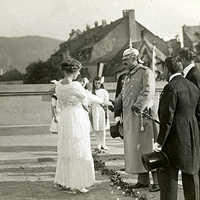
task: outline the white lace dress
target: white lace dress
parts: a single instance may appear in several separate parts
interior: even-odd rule
[[[84,187],[88,187],[94,184],[95,180],[95,176],[93,160],[91,151],[90,136],[90,123],[89,119],[88,114],[84,109],[82,105],[89,100],[98,103],[102,103],[100,99],[94,95],[87,92],[86,91],[79,82],[75,81],[71,83],[66,85],[59,84],[56,88],[56,93],[60,110],[59,118],[58,135],[58,139],[57,150],[58,158],[57,162],[55,179],[55,183],[73,189],[80,189]]]

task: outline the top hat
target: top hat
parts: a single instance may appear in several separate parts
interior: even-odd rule
[[[153,152],[145,154],[143,154],[141,158],[144,166],[147,171],[149,171],[160,168],[166,168],[169,164],[169,160],[166,154],[162,151],[158,152]]]
[[[122,129],[122,125],[119,121],[117,124],[110,127],[110,133],[112,138],[121,137],[119,138],[123,139],[123,137],[121,133]]]

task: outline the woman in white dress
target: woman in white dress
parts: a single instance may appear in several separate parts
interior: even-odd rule
[[[76,60],[72,59],[68,59],[61,64],[61,68],[64,73],[64,78],[56,88],[56,93],[60,110],[59,118],[57,151],[58,155],[56,170],[55,180],[55,184],[60,186],[63,188],[74,191],[86,192],[88,191],[87,187],[89,187],[95,183],[95,177],[94,166],[91,149],[90,140],[90,123],[87,111],[86,110],[87,105],[85,104],[89,100],[98,103],[103,103],[100,99],[94,95],[88,93],[82,86],[80,82],[74,81],[80,73],[81,63]]]
[[[99,105],[95,104],[92,104],[92,123],[94,132],[96,137],[97,146],[97,150],[100,154],[101,150],[108,150],[108,148],[106,145],[106,130],[110,128],[109,123],[108,105],[112,105],[112,104],[109,100],[109,94],[107,90],[105,90],[102,82],[102,78],[100,77],[96,77],[93,82],[93,88],[92,93],[98,96],[103,102],[104,106]]]

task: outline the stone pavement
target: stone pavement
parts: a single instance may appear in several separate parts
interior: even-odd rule
[[[55,173],[56,157],[56,151],[57,135],[49,134],[48,127],[28,128],[12,127],[14,128],[0,128],[0,200],[37,200],[48,199],[53,200],[60,199],[79,200],[86,199],[90,200],[103,199],[127,200],[131,198],[123,196],[122,193],[115,188],[109,186],[109,178],[101,175],[99,171],[96,172],[96,183],[88,194],[74,195],[63,193],[65,192],[57,191],[53,186],[53,181]],[[134,175],[127,174],[123,171],[120,170],[124,168],[123,151],[123,142],[120,138],[116,139],[112,139],[108,132],[107,137],[107,145],[109,149],[108,153],[101,154],[102,159],[106,161],[106,166],[119,171],[126,182],[135,183],[138,178]],[[159,199],[159,192],[153,194],[149,194],[150,199]],[[94,135],[91,135],[92,150],[94,150],[96,143]],[[181,188],[180,190],[179,200],[183,199]]]

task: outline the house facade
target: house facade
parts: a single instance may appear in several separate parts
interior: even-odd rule
[[[184,25],[182,28],[183,36],[183,46],[186,47],[193,49],[194,51],[198,50],[196,49],[198,45],[200,42],[200,26],[188,26]]]
[[[200,70],[200,26],[188,26],[184,25],[182,28],[183,36],[183,46],[186,47],[187,47],[191,49],[195,52],[196,52],[196,56],[197,55],[195,60],[196,64],[199,68]]]
[[[105,20],[102,20],[102,24],[100,25],[96,22],[92,29],[88,24],[86,30],[82,32],[79,30],[77,31],[73,30],[68,40],[60,45],[60,49],[56,53],[52,55],[50,59],[56,65],[58,64],[69,55],[74,58],[78,59],[85,67],[88,72],[91,79],[95,77],[98,74],[99,64],[103,65],[102,75],[104,76],[106,81],[115,81],[120,74],[123,73],[123,67],[121,61],[122,54],[125,49],[129,47],[130,39],[132,42],[132,46],[140,51],[140,57],[145,63],[148,67],[152,68],[152,62],[153,48],[155,52],[155,71],[162,72],[163,68],[163,64],[166,57],[172,54],[175,48],[180,47],[180,42],[176,40],[174,43],[165,41],[154,34],[135,20],[135,10],[123,10],[121,18],[113,22],[107,24]]]

